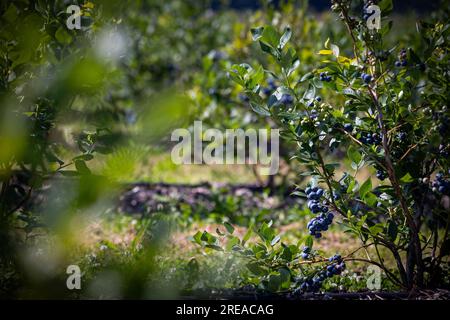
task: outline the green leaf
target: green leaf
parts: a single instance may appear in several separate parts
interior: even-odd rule
[[[347,151],[347,154],[350,160],[356,164],[359,164],[360,160],[361,162],[362,157],[358,150],[355,147],[351,146],[350,146]]]
[[[278,236],[275,236],[275,238],[273,238],[271,242],[271,246],[275,246],[280,240],[280,235],[276,235]]]
[[[278,58],[279,54],[278,47],[280,43],[280,36],[276,30],[271,26],[262,27],[251,29],[252,37],[254,41],[258,40],[263,51],[272,55]]]
[[[14,4],[10,4],[8,8],[2,16],[3,19],[9,23],[12,23],[16,20],[18,16],[18,12],[17,8]]]
[[[203,232],[197,231],[197,233],[192,237],[195,242],[200,245],[202,245],[202,239],[201,241],[202,233]]]
[[[265,222],[264,222],[258,231],[258,233],[262,240],[266,241],[270,241],[269,242],[273,240],[275,236],[275,230],[270,227],[270,223],[268,224]]]
[[[378,199],[376,195],[371,192],[369,192],[365,194],[364,200],[368,206],[373,207],[377,203]]]
[[[239,245],[240,241],[238,237],[236,237],[232,236],[228,241],[226,247],[226,248],[228,251],[232,250],[233,247]]]
[[[286,27],[284,32],[281,38],[280,39],[278,48],[283,49],[286,44],[287,44],[291,37],[292,33],[292,31],[290,27]]]
[[[372,186],[371,177],[369,177],[361,186],[359,190],[360,197],[363,198],[364,198],[367,193],[372,190]]]
[[[75,160],[74,163],[77,170],[80,174],[84,175],[91,174],[91,173],[90,169],[89,169],[84,161],[80,160]]]
[[[251,223],[251,224],[248,228],[246,233],[245,234],[242,239],[242,245],[246,245],[245,244],[250,238],[253,232],[253,229],[254,223]]]
[[[258,105],[254,103],[250,103],[250,105],[253,111],[258,114],[267,117],[271,115],[271,113],[266,109],[262,106]]]
[[[313,244],[313,240],[314,241],[312,236],[310,235],[306,237],[305,242],[305,246],[310,247],[308,248],[312,248]]]
[[[280,275],[271,275],[269,276],[268,289],[270,291],[275,292],[280,290],[282,282]]]
[[[277,48],[280,42],[280,36],[276,30],[271,26],[266,26],[263,31],[259,40],[263,42],[273,48]]]
[[[204,231],[201,236],[201,240],[204,241],[209,244],[215,244],[217,240],[217,238],[211,234],[206,231]]]
[[[395,241],[397,237],[398,231],[398,227],[395,221],[391,220],[388,225],[388,228],[387,232],[391,241]]]
[[[290,285],[291,279],[291,273],[289,268],[284,267],[282,268],[281,268],[277,271],[280,273],[281,287],[284,289],[288,289]]]
[[[224,222],[224,225],[230,235],[231,234],[234,232],[234,227],[228,222]]]
[[[410,174],[411,173],[408,173],[406,174],[399,180],[404,183],[409,183],[413,181],[414,181],[414,180]]]
[[[251,89],[255,88],[264,78],[264,70],[260,65],[258,68],[250,73],[250,78],[247,84],[248,88]]]
[[[311,72],[309,72],[304,75],[302,77],[299,82],[300,82],[300,83],[310,79],[314,78],[314,74]]]
[[[84,154],[77,156],[72,159],[73,160],[75,161],[76,160],[90,161],[91,160],[94,158],[92,154]]]
[[[388,13],[393,10],[393,1],[391,0],[381,0],[378,4],[382,13],[386,15]]]
[[[72,41],[72,37],[63,27],[59,27],[55,34],[55,38],[58,39],[56,40],[62,44],[67,45],[71,43]]]
[[[375,225],[370,227],[369,230],[372,236],[373,234],[374,236],[379,234],[379,233],[383,232],[383,228],[381,224],[377,224]]]
[[[256,262],[251,262],[246,265],[246,266],[252,273],[258,276],[263,276],[267,274],[268,273],[268,269],[260,265],[260,263]]]
[[[259,40],[261,38],[264,28],[265,27],[260,27],[256,28],[253,28],[250,30],[252,35],[252,40],[255,41]]]
[[[210,244],[205,245],[206,248],[210,248],[215,250],[218,251],[224,251],[223,248],[219,247],[221,246]]]

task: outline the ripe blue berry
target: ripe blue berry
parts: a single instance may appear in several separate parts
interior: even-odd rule
[[[344,130],[348,132],[349,132],[353,131],[353,127],[352,124],[346,123],[348,124],[344,124]]]
[[[442,172],[436,174],[436,178],[432,183],[432,187],[433,192],[437,192],[444,195],[450,195],[450,182],[449,180],[444,178],[444,176]]]
[[[289,94],[283,94],[280,99],[280,103],[286,105],[291,105],[294,101],[293,97]]]
[[[264,87],[262,89],[263,94],[267,96],[271,95],[272,91],[270,88]]]
[[[240,93],[242,94],[239,94],[239,99],[243,102],[249,102],[250,100],[248,96],[244,94]]]
[[[269,78],[267,81],[268,87],[270,90],[275,91],[277,88],[275,81],[273,78]]]
[[[376,175],[377,178],[382,181],[386,179],[386,174],[382,171],[381,170],[377,170]]]
[[[362,80],[366,83],[368,84],[369,83],[372,81],[372,76],[368,74],[364,73],[362,73],[361,76]]]
[[[329,76],[327,72],[321,72],[319,76],[320,76],[320,80],[322,81],[329,82],[332,80],[331,76]]]

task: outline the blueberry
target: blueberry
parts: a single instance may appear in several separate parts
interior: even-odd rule
[[[319,96],[316,96],[315,99],[315,100],[319,102],[323,99]]]
[[[271,90],[275,91],[277,88],[275,81],[273,78],[269,78],[267,81],[268,86]]]
[[[382,181],[386,179],[386,176],[384,172],[380,170],[377,170],[376,175],[377,178]]]
[[[405,141],[407,137],[407,133],[405,132],[399,132],[397,136],[399,140],[403,142],[404,141]]]
[[[267,96],[271,95],[272,91],[268,88],[267,87],[263,87],[262,90],[263,94]]]
[[[344,129],[346,132],[350,132],[354,129],[353,128],[352,124],[347,123],[345,124],[344,125]]]
[[[368,84],[369,83],[372,81],[372,76],[368,74],[364,73],[362,73],[361,77],[364,82]]]
[[[244,94],[239,94],[239,99],[243,102],[249,102],[250,100],[248,96]]]
[[[280,103],[285,105],[289,105],[293,103],[294,101],[293,97],[289,94],[283,94],[280,99]]]

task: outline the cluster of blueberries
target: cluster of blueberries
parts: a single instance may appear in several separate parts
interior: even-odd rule
[[[406,49],[402,49],[400,52],[399,56],[399,60],[395,61],[395,66],[398,67],[405,67],[407,66],[407,62]]]
[[[386,174],[382,169],[378,168],[377,167],[376,176],[377,178],[382,181],[386,179],[387,178]]]
[[[330,224],[332,223],[334,216],[333,214],[329,212],[328,208],[325,204],[320,202],[320,198],[323,196],[324,190],[318,187],[307,187],[305,191],[307,196],[308,200],[307,204],[309,209],[315,214],[320,212],[319,215],[308,222],[307,227],[310,234],[319,239],[322,235],[321,232],[328,230]]]
[[[315,101],[320,102],[322,101],[322,98],[320,96],[316,96],[314,100],[312,100],[307,103],[307,107],[314,107],[315,105]]]
[[[397,135],[398,140],[401,142],[405,142],[407,139],[407,133],[405,132],[399,132]]]
[[[321,238],[321,231],[326,231],[333,220],[334,216],[329,210],[325,201],[321,203],[320,199],[324,194],[324,190],[321,188],[316,186],[314,187],[308,186],[305,190],[308,200],[307,204],[309,209],[315,214],[320,213],[307,224],[310,234],[317,238]],[[336,254],[328,259],[329,263],[326,268],[321,270],[312,277],[306,279],[301,277],[301,285],[295,290],[294,294],[296,293],[300,294],[304,292],[317,292],[321,288],[323,281],[336,275],[339,275],[345,268],[345,264],[340,255]],[[304,246],[300,255],[304,259],[311,258],[311,247],[307,246]],[[321,100],[316,98],[317,102]]]
[[[292,95],[288,94],[283,94],[280,99],[279,102],[280,103],[287,106],[290,105],[294,102],[294,97],[293,99]]]
[[[267,96],[271,95],[277,88],[277,86],[274,79],[272,78],[268,78],[267,83],[267,87],[263,87],[262,90],[263,94]]]
[[[360,142],[367,145],[371,145],[375,144],[376,145],[380,145],[382,140],[381,141],[381,136],[377,133],[363,132],[365,133],[362,133],[360,138],[359,139]]]
[[[240,93],[239,95],[239,99],[241,102],[245,102],[245,103],[250,101],[250,99],[247,95]]]
[[[344,124],[344,129],[345,131],[350,133],[351,132],[353,131],[353,125],[349,123],[345,123],[347,124]]]
[[[317,118],[318,117],[318,113],[317,110],[313,109],[309,112],[311,113],[309,114],[311,119],[313,120]]]
[[[323,212],[328,212],[328,210],[326,206],[322,206],[320,203],[320,199],[324,193],[324,189],[317,187],[307,187],[305,190],[308,200],[307,204],[309,209],[314,213]]]
[[[434,192],[438,192],[442,194],[449,195],[450,193],[450,181],[444,178],[444,177],[443,173],[439,172],[441,173],[436,174],[436,178],[432,183],[432,191]]]
[[[361,79],[367,84],[371,82],[372,80],[372,76],[370,74],[362,73],[361,75]]]
[[[323,281],[328,278],[341,274],[344,269],[345,271],[345,264],[342,260],[340,255],[336,254],[328,260],[332,263],[323,270],[318,273],[313,277],[303,281],[299,288],[299,291],[304,292],[315,292],[319,290],[321,286]]]
[[[330,82],[332,79],[332,77],[328,75],[328,72],[321,72],[319,76],[320,77],[320,81]]]
[[[322,212],[316,217],[310,220],[307,225],[309,232],[312,235],[316,238],[321,238],[322,234],[321,232],[323,231],[327,231],[333,220],[334,216],[331,212],[324,213]]]
[[[302,250],[301,257],[304,259],[308,259],[310,257],[311,249],[309,246],[304,246]]]

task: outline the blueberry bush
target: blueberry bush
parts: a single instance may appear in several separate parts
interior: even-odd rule
[[[301,252],[282,244],[275,250],[274,245],[281,240],[270,231],[270,225],[263,225],[257,231],[263,241],[250,249],[236,248],[251,257],[250,270],[264,279],[272,289],[274,280],[281,288],[293,275],[300,278],[299,290],[318,290],[323,279],[340,273],[345,267],[345,262],[355,259],[379,266],[393,283],[408,289],[434,286],[441,281],[449,268],[444,258],[449,254],[449,172],[448,152],[449,144],[448,109],[448,26],[445,12],[433,22],[417,23],[417,31],[421,34],[420,51],[401,43],[388,48],[384,42],[392,25],[387,16],[392,9],[392,1],[383,0],[378,3],[382,11],[383,27],[379,32],[367,29],[365,9],[374,1],[366,1],[363,7],[352,6],[351,1],[334,0],[331,7],[348,31],[352,50],[346,54],[330,38],[317,53],[323,60],[306,73],[297,72],[302,62],[290,41],[293,31],[288,25],[280,32],[270,25],[252,28],[252,38],[274,62],[270,69],[260,65],[236,64],[229,69],[230,78],[245,89],[251,107],[259,116],[271,118],[283,131],[281,136],[297,144],[295,156],[307,169],[300,174],[312,177],[306,189],[298,188],[296,195],[307,198],[307,206],[313,216],[307,226],[310,236]],[[375,259],[354,258],[350,255],[343,257],[336,255],[327,260],[316,256],[312,250],[313,236],[319,244],[321,236],[335,220],[361,239],[361,250],[370,247],[385,247],[395,260],[397,268],[393,271],[386,267],[384,257],[380,255]],[[317,263],[321,266],[308,271],[293,269],[292,262],[299,257],[312,265]],[[355,177],[362,170],[376,173],[376,181],[370,176],[360,184]],[[273,93],[267,96],[264,82],[267,78],[278,83]],[[352,170],[338,173],[342,161],[350,161]],[[332,162],[338,150],[345,150],[346,159]],[[203,235],[197,239],[211,245],[211,239]],[[265,271],[258,261],[271,264]],[[321,96],[330,90],[329,99],[325,100]],[[228,243],[240,244],[236,239]]]

